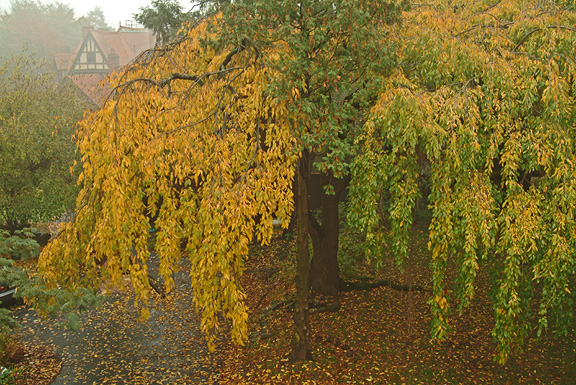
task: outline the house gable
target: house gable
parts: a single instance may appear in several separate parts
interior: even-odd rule
[[[105,75],[109,72],[109,67],[107,58],[102,48],[98,43],[91,30],[90,32],[89,30],[70,68],[69,74],[72,75],[101,73]]]
[[[155,39],[152,31],[138,27],[120,27],[118,31],[97,30],[87,27],[83,28],[83,39],[75,54],[59,54],[55,56],[55,69],[62,79],[69,78],[90,99],[96,104],[101,106],[110,92],[110,87],[106,80],[106,76],[113,76],[114,71],[120,70],[123,66],[127,65],[144,50],[154,47]]]

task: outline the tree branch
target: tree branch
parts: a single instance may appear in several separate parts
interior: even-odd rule
[[[476,15],[486,13],[490,10],[492,9],[501,3],[502,0],[497,0],[494,4],[490,5],[482,11],[476,14]]]
[[[540,30],[540,28],[535,28],[526,34],[517,44],[514,48],[513,51],[516,53],[522,44],[526,42],[526,41],[531,35]],[[576,28],[560,25],[550,25],[546,27],[549,29],[562,29],[574,32],[576,32]]]
[[[239,46],[238,46],[228,53],[228,54],[225,58],[220,67],[221,70],[224,70],[229,63],[230,63],[234,56],[242,52],[250,45],[255,51],[258,59],[261,58],[262,54],[253,41],[247,37],[243,37],[243,38]]]
[[[171,82],[175,80],[182,80],[193,81],[197,84],[201,86],[204,84],[203,80],[211,76],[233,71],[238,70],[243,70],[247,67],[243,66],[244,67],[235,67],[227,68],[216,71],[205,73],[201,75],[184,74],[180,73],[174,73],[167,77],[167,78],[156,81],[156,80],[149,78],[137,78],[121,84],[117,86],[112,90],[111,94],[120,89],[124,89],[129,86],[138,82],[150,83],[160,89],[170,85]]]
[[[517,44],[512,51],[514,52],[518,51],[518,49],[531,35],[540,30],[539,28],[535,28],[526,34]]]
[[[569,27],[560,25],[550,25],[546,27],[550,29],[554,28],[557,29],[563,29],[568,30],[574,32],[576,32],[576,28]]]
[[[458,96],[460,94],[464,92],[464,91],[468,86],[471,82],[474,82],[474,78],[472,78],[468,80],[464,86],[460,89],[457,94],[453,96]]]

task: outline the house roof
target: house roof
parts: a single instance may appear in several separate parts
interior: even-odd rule
[[[112,32],[106,31],[96,31],[92,30],[95,38],[107,56],[114,51],[119,57],[120,66],[124,66],[128,64],[137,56],[142,52],[153,47],[155,43],[155,39],[152,31],[145,29],[136,29],[129,31]]]
[[[105,76],[101,74],[97,73],[95,74],[89,74],[71,75],[69,76],[72,81],[77,87],[81,89],[84,94],[98,106],[102,106],[104,103],[108,94],[109,94],[110,88],[105,81]]]
[[[64,54],[56,54],[55,57],[55,62],[56,70],[60,72],[61,71],[67,72],[75,58],[75,54],[66,53]]]
[[[106,75],[120,67],[127,65],[142,52],[154,47],[156,41],[152,31],[147,29],[120,26],[118,31],[97,30],[92,28],[83,28],[83,40],[74,54],[60,54],[55,56],[56,70],[63,72],[67,72],[67,76],[94,102],[99,105],[103,104],[107,90],[103,85]]]

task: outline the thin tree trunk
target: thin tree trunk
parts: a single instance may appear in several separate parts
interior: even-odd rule
[[[303,152],[299,162],[297,176],[297,191],[296,208],[298,220],[297,225],[297,261],[295,282],[296,282],[295,312],[294,317],[294,335],[292,341],[292,346],[291,357],[293,361],[302,361],[310,359],[309,345],[310,335],[310,329],[308,308],[309,290],[309,273],[310,267],[308,245],[308,198],[309,176],[309,161],[307,152]]]

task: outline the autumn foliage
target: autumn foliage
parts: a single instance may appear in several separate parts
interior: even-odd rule
[[[406,255],[413,210],[424,181],[430,191],[428,198],[432,217],[429,229],[429,246],[432,252],[433,294],[429,302],[433,316],[433,335],[443,339],[450,329],[447,319],[455,301],[459,311],[468,306],[475,293],[475,279],[480,268],[492,270],[496,322],[492,334],[499,347],[499,361],[504,362],[519,347],[532,327],[532,313],[537,312],[539,332],[552,325],[559,334],[567,333],[573,320],[575,276],[576,228],[574,218],[576,211],[576,107],[576,69],[574,59],[576,52],[576,13],[554,3],[504,1],[498,2],[420,4],[405,14],[403,28],[395,35],[399,44],[399,65],[394,74],[386,79],[386,86],[370,114],[363,139],[363,153],[355,160],[351,206],[357,209],[349,218],[367,233],[367,247],[378,255],[389,246],[400,261]],[[454,283],[446,281],[446,271],[453,268],[459,272]],[[382,205],[382,192],[389,193],[389,199]]]
[[[294,207],[292,185],[296,174],[304,182],[317,155],[319,169],[340,178],[351,172],[349,221],[366,234],[366,246],[372,258],[383,258],[390,249],[399,266],[406,257],[416,201],[425,198],[431,213],[428,244],[432,254],[432,294],[430,301],[434,337],[444,338],[449,331],[448,316],[456,300],[460,311],[469,305],[475,294],[475,279],[480,268],[493,270],[494,335],[501,363],[508,359],[529,332],[534,310],[541,329],[554,325],[560,333],[566,333],[572,321],[576,244],[575,210],[576,112],[575,32],[576,14],[568,7],[551,3],[513,0],[406,5],[401,19],[394,16],[401,9],[380,1],[342,2],[237,2],[233,12],[191,28],[185,38],[143,54],[134,64],[110,79],[114,90],[105,106],[81,121],[79,148],[83,160],[76,219],[44,251],[39,262],[43,278],[50,285],[68,289],[107,282],[117,284],[128,273],[138,300],[144,305],[149,292],[147,265],[150,214],[155,220],[160,273],[169,291],[173,285],[171,275],[181,257],[181,241],[192,264],[191,279],[195,303],[202,316],[202,327],[212,343],[221,325],[220,314],[231,320],[233,340],[241,344],[247,337],[247,312],[240,280],[251,241],[270,242],[274,216],[286,225]],[[297,279],[303,313],[307,312],[308,233],[307,206],[298,206],[300,219]],[[447,281],[447,269],[457,269],[455,282]]]
[[[149,225],[147,213],[157,217],[155,224],[157,230],[156,250],[160,258],[160,274],[168,291],[173,285],[171,275],[181,257],[181,240],[186,239],[186,251],[192,263],[191,279],[195,302],[202,315],[202,326],[212,341],[220,323],[219,317],[221,310],[232,322],[232,337],[241,344],[246,335],[246,311],[243,304],[244,294],[238,281],[249,244],[254,238],[266,244],[271,236],[273,216],[288,221],[292,208],[291,184],[296,154],[292,150],[292,140],[283,121],[287,113],[272,100],[266,100],[263,92],[268,74],[249,47],[233,54],[234,65],[223,67],[230,50],[215,51],[202,45],[202,40],[210,38],[204,23],[178,43],[154,52],[126,71],[112,79],[115,85],[113,96],[100,111],[86,117],[81,124],[79,148],[82,154],[83,168],[80,178],[83,188],[77,199],[77,217],[44,252],[40,264],[45,280],[65,288],[109,282],[119,284],[124,274],[129,274],[138,300],[145,302],[149,289],[147,268]],[[197,76],[174,73],[193,67]]]

